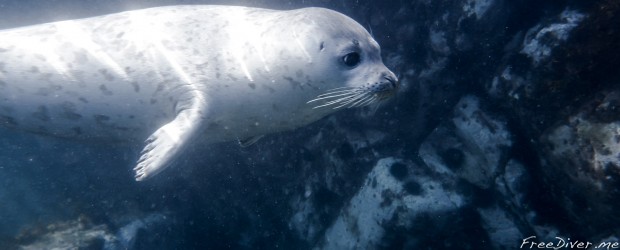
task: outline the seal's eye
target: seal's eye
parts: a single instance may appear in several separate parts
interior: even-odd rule
[[[342,58],[343,62],[346,66],[353,67],[358,65],[360,61],[360,54],[356,52],[352,52],[347,54]]]

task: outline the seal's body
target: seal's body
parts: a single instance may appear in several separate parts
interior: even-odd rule
[[[387,96],[396,90],[397,78],[381,62],[379,46],[359,24],[344,15],[326,9],[312,8],[284,11],[240,7],[195,5],[191,6],[171,6],[131,11],[91,18],[71,20],[0,31],[0,125],[50,135],[91,140],[124,141],[148,140],[135,170],[138,181],[153,175],[168,165],[189,141],[200,140],[210,143],[240,139],[251,143],[264,134],[293,129],[315,121],[341,107],[368,105]]]

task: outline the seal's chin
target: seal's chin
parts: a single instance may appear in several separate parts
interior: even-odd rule
[[[396,91],[395,89],[391,89],[389,90],[384,90],[375,92],[374,94],[376,97],[378,102],[379,101],[384,101],[391,98],[391,97],[395,95]]]
[[[385,77],[383,81],[358,87],[343,87],[331,89],[326,92],[307,102],[308,104],[313,103],[319,103],[313,109],[328,107],[335,109],[344,108],[352,108],[372,105],[388,99],[396,93],[399,87],[399,84],[397,80],[393,78]]]

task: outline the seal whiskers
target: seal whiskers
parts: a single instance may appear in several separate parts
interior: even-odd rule
[[[316,96],[318,97],[307,102],[308,104],[312,102],[323,100],[330,100],[323,104],[313,107],[313,109],[330,106],[335,104],[340,105],[333,108],[333,109],[337,109],[341,107],[343,103],[349,100],[359,97],[360,93],[359,88],[336,88],[338,89],[333,89],[323,94]],[[335,98],[335,100],[331,100]]]
[[[338,109],[343,107],[350,108],[367,106],[386,99],[392,95],[391,91],[383,89],[376,91],[372,89],[361,87],[342,87],[329,90],[325,93],[319,95],[315,98],[307,102],[308,103],[324,100],[327,102],[312,108],[314,109],[331,106],[334,106],[333,109]]]

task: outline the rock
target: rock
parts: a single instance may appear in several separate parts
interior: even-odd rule
[[[513,159],[511,159],[500,172],[501,174],[495,178],[495,188],[503,197],[503,198],[512,208],[523,209],[527,207],[527,198],[526,196],[532,183],[531,182],[529,174],[523,165],[519,162]],[[527,214],[527,212],[523,211],[518,211],[518,214]]]
[[[420,148],[420,155],[426,164],[434,168],[439,172],[450,175],[455,175],[459,178],[464,179],[480,188],[487,189],[494,183],[494,179],[499,173],[499,169],[504,163],[512,143],[510,133],[506,128],[504,123],[493,118],[480,109],[478,98],[471,96],[466,96],[455,106],[453,118],[449,122],[438,127],[422,144]]]
[[[135,219],[127,224],[120,227],[117,232],[113,232],[108,225],[102,224],[96,225],[91,221],[83,216],[75,220],[55,223],[50,224],[43,228],[33,228],[21,233],[16,240],[17,248],[26,250],[31,249],[101,249],[109,250],[134,249],[138,236],[138,230],[145,230],[147,235],[150,234],[156,235],[160,234],[155,230],[159,230],[158,224],[164,224],[166,219],[165,215],[157,214],[151,214],[141,218],[138,216],[134,216]],[[142,240],[141,246],[144,247],[146,242],[151,242],[155,240],[149,239],[147,240]]]
[[[50,224],[42,229],[29,230],[18,237],[17,241],[27,242],[18,246],[19,249],[95,249],[101,249],[105,244],[105,242],[113,240],[114,236],[109,231],[108,227],[104,225],[96,225],[84,218],[78,218],[77,220]]]
[[[620,215],[616,209],[620,204],[617,198],[620,194],[620,131],[620,116],[616,110],[620,108],[620,92],[608,92],[602,94],[602,98],[585,105],[565,122],[557,124],[541,136],[542,149],[545,156],[543,162],[543,172],[548,185],[552,186],[557,200],[561,203],[576,224],[590,235],[597,235],[613,229],[620,221]]]
[[[505,210],[497,206],[487,208],[478,208],[477,210],[481,218],[483,228],[487,231],[492,244],[495,249],[513,249],[515,245],[515,242],[519,242],[523,237],[523,235],[519,228],[515,223],[513,216],[508,215]]]
[[[578,12],[578,11],[566,9],[559,15],[559,19],[557,23],[553,23],[541,28],[540,24],[527,31],[523,43],[523,47],[520,52],[526,55],[533,60],[534,65],[538,65],[540,62],[549,58],[553,49],[563,43],[567,40],[571,31],[578,26],[581,21],[585,18],[584,14]]]
[[[415,219],[427,213],[442,214],[448,214],[465,205],[463,198],[457,194],[445,189],[442,184],[416,171],[405,177],[400,174],[394,175],[393,167],[414,169],[420,166],[410,166],[395,158],[385,158],[378,161],[376,165],[367,176],[362,187],[349,202],[348,206],[341,211],[333,224],[326,230],[323,242],[319,248],[324,249],[372,249],[385,244],[382,240],[385,236],[386,226],[391,227],[397,225],[407,228],[416,227]]]

